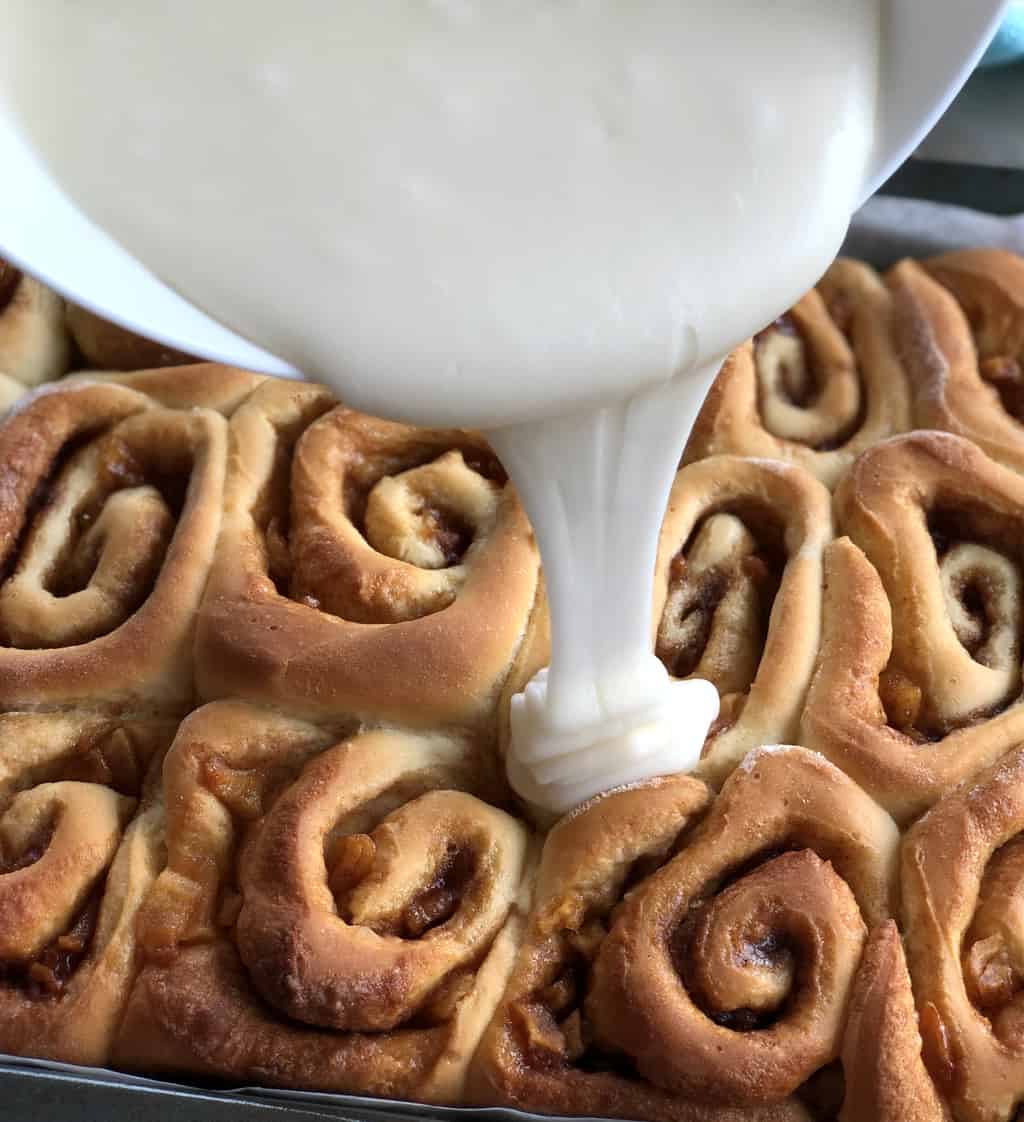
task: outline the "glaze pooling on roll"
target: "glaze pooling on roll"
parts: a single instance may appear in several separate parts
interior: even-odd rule
[[[718,711],[718,697],[707,681],[673,682],[651,649],[650,624],[652,589],[646,575],[655,569],[661,520],[681,452],[679,434],[690,426],[694,386],[683,380],[595,412],[492,433],[492,439],[524,497],[545,562],[545,585],[551,616],[552,663],[511,700],[509,776],[514,788],[529,802],[550,812],[562,813],[602,790],[654,775],[690,770],[697,762],[706,734]]]

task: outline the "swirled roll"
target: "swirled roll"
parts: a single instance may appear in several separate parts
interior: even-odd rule
[[[62,298],[33,278],[21,272],[0,257],[0,375],[6,380],[0,387],[0,405],[6,406],[16,395],[15,386],[34,386],[61,376],[69,369],[71,348],[64,322],[65,306]]]
[[[525,905],[530,841],[525,826],[471,792],[480,789],[480,760],[463,741],[439,735],[376,731],[340,735],[238,703],[216,703],[199,710],[184,722],[165,764],[168,862],[139,919],[146,964],[131,997],[115,1050],[117,1063],[136,1070],[200,1074],[241,1081],[447,1102],[458,1101],[467,1064],[504,985]]]
[[[754,751],[730,777],[702,820],[712,795],[700,781],[682,775],[656,780],[597,798],[554,828],[545,847],[534,907],[512,979],[477,1056],[471,1088],[474,1100],[554,1113],[691,1121],[819,1117],[811,1082],[840,1057],[848,1006],[869,928],[885,922],[897,905],[898,832],[890,818],[849,779],[815,754],[796,747]]]
[[[78,305],[68,304],[66,312],[66,324],[82,367],[102,371],[129,371],[183,366],[195,363],[195,359],[180,351],[121,327]]]
[[[220,524],[227,445],[226,421],[212,409],[163,409],[146,396],[121,386],[83,382],[39,390],[0,424],[0,708],[76,706],[122,713],[183,713],[194,703],[193,642],[198,606],[208,575]]]
[[[920,263],[905,260],[893,269],[889,278],[896,302],[901,352],[913,384],[916,425],[948,431],[971,439],[996,460],[1024,472],[1024,259],[1003,251],[987,249],[956,252]]]
[[[898,831],[890,818],[849,779],[818,756],[801,748],[754,751],[728,781],[698,830],[677,855],[636,889],[618,910],[594,960],[592,984],[584,1007],[597,1044],[629,1056],[644,1077],[666,1091],[724,1105],[755,1106],[783,1101],[839,1055],[848,1001],[868,930],[894,914],[897,896]]]
[[[123,722],[91,713],[0,715],[0,1051],[90,1065],[104,1065],[138,965],[134,919],[162,861],[162,812],[158,780],[159,762],[174,729],[163,721]]]
[[[186,366],[138,368],[126,372],[90,371],[71,374],[63,379],[63,386],[84,382],[120,385],[144,394],[155,402],[172,409],[190,409],[198,407],[215,410],[229,417],[267,377],[224,364],[196,362]]]
[[[697,421],[686,452],[685,463],[722,452],[795,461],[831,488],[860,452],[879,440],[911,428],[910,393],[895,343],[893,299],[879,276],[865,264],[842,259],[834,263],[817,287],[809,292],[786,314],[727,359],[710,392]]]
[[[823,641],[803,720],[804,740],[852,775],[900,820],[910,819],[957,784],[974,775],[1024,739],[1021,671],[1024,618],[1024,487],[1019,476],[990,460],[968,440],[935,432],[908,435],[883,444],[865,454],[836,492],[838,528],[847,535],[827,550]]]
[[[903,945],[895,922],[890,920],[875,929],[867,942],[852,993],[842,1047],[842,1058],[846,1091],[838,1122],[948,1122],[950,1115],[925,1067],[922,1057],[922,1041]]]
[[[670,672],[680,678],[692,676],[711,680],[721,695],[721,715],[709,734],[700,773],[719,783],[753,746],[794,739],[819,644],[823,549],[833,535],[829,493],[818,481],[796,465],[721,455],[687,466],[678,473],[663,526],[655,582],[656,651]]]
[[[1024,1007],[1021,1003],[1024,958],[1024,751],[1017,749],[971,784],[948,795],[911,828],[904,841],[902,867],[904,920],[909,961],[920,1017],[927,1065],[959,1122],[1006,1122],[1017,1117],[1017,1107],[1024,1097]]]
[[[228,483],[224,526],[199,625],[198,672],[204,697],[243,697],[329,718],[354,715],[419,727],[494,721],[502,688],[522,651],[538,595],[540,561],[527,519],[493,454],[477,435],[458,431],[427,431],[367,417],[338,405],[318,387],[273,381],[261,386],[232,418],[233,461]]]

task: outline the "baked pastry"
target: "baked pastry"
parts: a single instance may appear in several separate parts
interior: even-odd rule
[[[478,436],[464,432],[431,432],[370,418],[340,406],[319,387],[271,380],[257,390],[231,419],[233,454],[226,496],[224,526],[200,617],[197,662],[200,689],[205,698],[240,697],[332,719],[355,716],[423,727],[495,721],[501,690],[523,647],[538,596],[540,563],[527,519],[492,453]]]
[[[134,920],[159,868],[163,854],[159,763],[174,731],[171,723],[157,720],[129,722],[85,713],[0,715],[0,1051],[90,1065],[104,1065],[138,965]]]
[[[0,587],[0,706],[4,708],[76,705],[116,712],[182,713],[194,704],[192,648],[196,611],[207,577],[220,524],[227,437],[225,418],[210,409],[174,410],[159,407],[142,394],[114,385],[81,383],[41,390],[0,425],[0,462],[4,468],[0,507],[0,552],[5,575]]]
[[[182,726],[165,765],[168,861],[138,923],[147,962],[132,993],[115,1052],[118,1064],[135,1070],[202,1074],[240,1081],[446,1102],[459,1101],[466,1067],[505,982],[527,898],[531,839],[523,824],[470,792],[489,795],[476,754],[458,737],[390,731],[339,734],[239,703],[214,703],[193,714]]]
[[[896,923],[892,919],[872,931],[864,950],[850,999],[842,1049],[842,1063],[845,1075],[845,1095],[838,1122],[949,1122],[950,1115],[926,1069],[922,1057],[922,1041],[904,949]]]
[[[869,930],[886,922],[897,909],[898,831],[889,817],[857,785],[820,757],[797,747],[753,752],[714,798],[701,782],[685,775],[657,780],[598,797],[561,821],[548,836],[527,931],[512,978],[475,1061],[470,1090],[475,1101],[559,1114],[678,1120],[800,1119],[808,1117],[803,1097],[821,1095],[813,1080],[840,1057],[846,1011]],[[855,1039],[847,1054],[859,1058],[863,1048]]]
[[[974,784],[951,793],[909,830],[903,846],[903,912],[909,960],[920,1014],[926,1063],[959,1122],[1006,1122],[1014,1117],[1024,1091],[1024,1039],[1021,1016],[1022,943],[1021,894],[1024,876],[1024,751],[1017,749],[986,772]]]
[[[652,640],[672,675],[710,678],[723,702],[697,774],[664,777],[599,796],[538,837],[513,802],[500,763],[510,698],[549,660],[548,612],[533,534],[496,458],[478,434],[421,430],[356,414],[319,387],[199,362],[174,367],[72,313],[84,346],[107,367],[34,393],[0,425],[0,1051],[186,1078],[664,1122],[1009,1122],[1024,1096],[1020,871],[1024,873],[1023,480],[961,435],[932,431],[891,436],[910,423],[907,371],[923,423],[968,432],[958,378],[973,370],[976,402],[1004,410],[1016,360],[1024,264],[979,253],[900,267],[883,282],[864,266],[842,261],[794,311],[726,364],[672,490],[657,561]],[[997,440],[973,412],[977,442],[1014,467],[1009,417]]]
[[[71,353],[70,343],[64,323],[64,301],[54,292],[0,258],[0,376],[4,377],[0,389],[0,407],[6,407],[18,394],[17,386],[34,386],[64,374],[69,368]]]
[[[826,557],[825,627],[820,656],[803,719],[803,740],[848,772],[902,822],[912,818],[961,781],[972,776],[1024,740],[1021,629],[1024,624],[1024,589],[1020,572],[1024,486],[1019,476],[988,459],[975,445],[949,434],[915,433],[881,444],[864,455],[836,492],[838,529],[849,536],[829,546]]]
[[[122,373],[90,371],[68,375],[62,382],[63,386],[85,382],[120,385],[144,394],[156,402],[172,409],[209,408],[229,417],[267,377],[262,375],[218,363],[193,363],[185,366],[144,368]]]
[[[973,250],[953,253],[920,263],[905,260],[892,270],[889,281],[896,301],[901,352],[914,387],[914,410],[917,426],[945,430],[971,439],[995,459],[1019,471],[1024,470],[1024,259],[999,250]]]
[[[835,262],[815,289],[811,290],[784,316],[729,356],[709,393],[688,443],[684,463],[723,453],[768,457],[796,462],[831,488],[860,452],[879,440],[911,428],[910,390],[895,346],[893,298],[878,275],[864,263],[841,259]]]
[[[818,648],[820,625],[823,550],[833,535],[828,491],[802,468],[780,462],[721,455],[682,468],[673,485],[662,532],[655,581],[656,653],[676,677],[696,676],[712,681],[721,695],[721,712],[708,737],[699,774],[719,784],[752,747],[794,739]]]
[[[193,364],[197,361],[185,353],[120,327],[76,304],[67,304],[66,323],[82,366],[101,371],[131,371]]]

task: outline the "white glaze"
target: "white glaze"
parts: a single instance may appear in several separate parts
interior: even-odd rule
[[[465,424],[487,428],[522,495],[541,543],[554,619],[551,673],[514,705],[513,780],[528,799],[558,811],[612,783],[691,767],[714,713],[708,686],[672,684],[650,651],[651,582],[660,517],[689,425],[721,356],[796,300],[822,273],[839,246],[862,187],[875,133],[881,0],[296,0],[181,0],[171,5],[102,0],[4,0],[0,66],[9,107],[75,200],[153,270],[223,322],[338,389],[353,406],[426,424]]]

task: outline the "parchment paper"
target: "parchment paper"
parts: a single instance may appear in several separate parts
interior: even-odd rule
[[[844,254],[866,260],[882,269],[907,256],[927,256],[959,248],[976,247],[1002,247],[1024,255],[1024,215],[1010,218],[1001,218],[958,207],[922,201],[879,196],[872,199],[855,217],[843,250]]]

